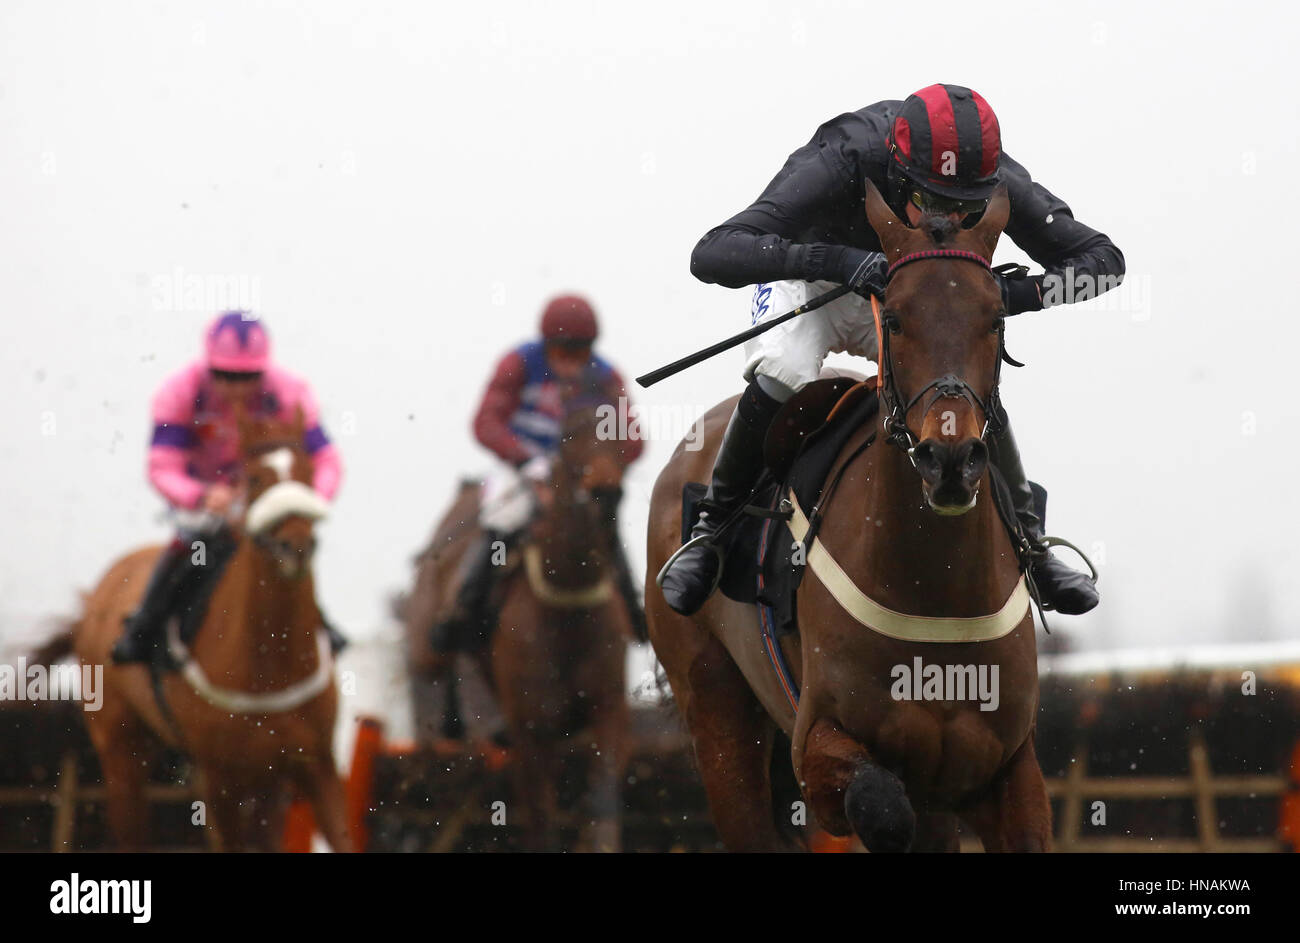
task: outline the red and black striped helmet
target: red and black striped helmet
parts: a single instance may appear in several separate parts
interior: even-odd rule
[[[936,84],[920,90],[907,98],[894,118],[888,140],[891,169],[902,176],[913,186],[936,196],[953,200],[988,200],[996,187],[1001,150],[999,125],[995,114],[984,98],[972,90],[958,85]]]

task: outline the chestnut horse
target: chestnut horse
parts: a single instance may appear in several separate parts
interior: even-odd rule
[[[610,573],[609,540],[618,538],[614,517],[624,471],[618,439],[601,436],[597,410],[585,408],[568,413],[549,482],[537,486],[539,513],[527,530],[502,553],[502,564],[510,568],[497,587],[500,601],[490,647],[475,655],[496,696],[507,725],[513,796],[528,851],[559,849],[558,795],[566,753],[587,757],[586,807],[579,846],[585,850],[618,851],[621,844],[621,783],[627,761],[628,716],[624,659],[633,627]],[[455,657],[430,653],[427,640],[428,626],[456,595],[457,554],[464,549],[477,515],[477,488],[463,487],[422,560],[415,593],[406,606],[408,638],[412,640],[413,671],[425,677],[447,677]]]
[[[780,642],[800,695],[783,688],[761,642],[754,608],[717,594],[692,618],[671,611],[651,578],[646,593],[651,639],[690,732],[717,830],[731,850],[793,850],[799,847],[789,826],[797,811],[774,800],[774,786],[793,775],[819,826],[836,835],[856,834],[870,851],[958,850],[958,817],[978,834],[986,851],[1048,850],[1051,810],[1032,741],[1038,698],[1034,626],[1016,551],[992,500],[984,431],[1002,415],[996,396],[1004,311],[988,264],[1009,214],[1009,199],[1001,188],[977,224],[963,231],[944,218],[926,217],[916,229],[901,223],[869,183],[865,210],[891,265],[886,306],[877,309],[883,429],[861,428],[846,443],[835,466],[845,469],[838,486],[823,497],[822,522],[797,594],[799,633]],[[734,399],[706,413],[699,430],[710,448],[676,451],[655,485],[650,516],[648,573],[653,575],[680,545],[682,487],[687,481],[705,481]],[[801,541],[807,509],[796,508],[789,530]],[[988,698],[973,698],[980,670],[994,690]],[[786,737],[791,745],[788,764],[772,751]],[[963,695],[944,679],[972,682]]]
[[[311,560],[315,548],[314,521],[325,514],[325,502],[310,489],[311,461],[304,449],[302,414],[292,422],[239,419],[248,512],[234,551],[219,579],[189,653],[169,626],[168,643],[184,667],[161,676],[158,700],[147,665],[113,665],[108,654],[126,616],[137,604],[160,550],[146,547],[116,561],[87,599],[83,617],[74,630],[74,647],[83,664],[104,664],[103,709],[84,713],[105,777],[110,829],[123,848],[140,849],[146,844],[148,809],[143,792],[149,772],[141,763],[154,736],[184,751],[195,765],[219,850],[281,850],[287,806],[293,789],[311,801],[319,827],[334,851],[350,851],[343,792],[334,761],[333,734],[338,703],[330,651],[315,600]]]

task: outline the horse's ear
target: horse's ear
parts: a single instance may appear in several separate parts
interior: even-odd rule
[[[1007,187],[1005,183],[998,186],[989,202],[984,214],[971,230],[972,234],[985,245],[988,259],[991,261],[997,242],[1009,219],[1010,205]]]
[[[872,181],[868,179],[866,183],[865,196],[865,207],[868,220],[880,241],[887,256],[901,254],[901,243],[907,228],[888,205]]]

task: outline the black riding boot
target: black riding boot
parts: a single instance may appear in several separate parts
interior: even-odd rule
[[[180,539],[175,539],[165,548],[156,564],[139,607],[124,619],[124,631],[111,648],[111,657],[114,663],[121,664],[149,661],[158,642],[161,628],[181,586],[186,583],[195,569],[189,545]]]
[[[711,483],[706,497],[707,509],[702,511],[691,533],[691,539],[712,537],[722,522],[751,492],[764,466],[763,447],[766,430],[782,403],[765,393],[755,381],[747,388],[729,422],[713,467]],[[715,588],[722,566],[722,551],[707,539],[680,554],[663,576],[660,585],[665,599],[671,608],[682,615],[691,615],[705,603]]]
[[[1083,614],[1099,604],[1099,594],[1093,581],[1089,576],[1074,569],[1056,557],[1047,548],[1035,555],[1030,571],[1038,590],[1043,608],[1066,614]],[[1004,412],[1002,430],[990,438],[991,458],[1002,474],[1011,492],[1017,517],[1031,543],[1040,544],[1045,534],[1045,491],[1042,492],[1042,509],[1036,507],[1033,487],[1027,479],[1014,438]]]
[[[332,654],[337,655],[349,644],[348,640],[327,616],[318,602],[317,606],[320,622],[329,639]]]
[[[497,541],[505,541],[507,535],[491,530],[482,532],[462,558],[458,573],[459,587],[456,603],[449,617],[434,625],[431,631],[431,643],[434,650],[442,655],[456,651],[470,651],[482,644],[487,634],[487,603],[499,568],[493,558]]]

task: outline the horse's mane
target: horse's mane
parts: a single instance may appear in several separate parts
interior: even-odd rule
[[[953,239],[961,229],[948,215],[934,214],[926,214],[922,218],[918,226],[935,245],[941,246]]]

